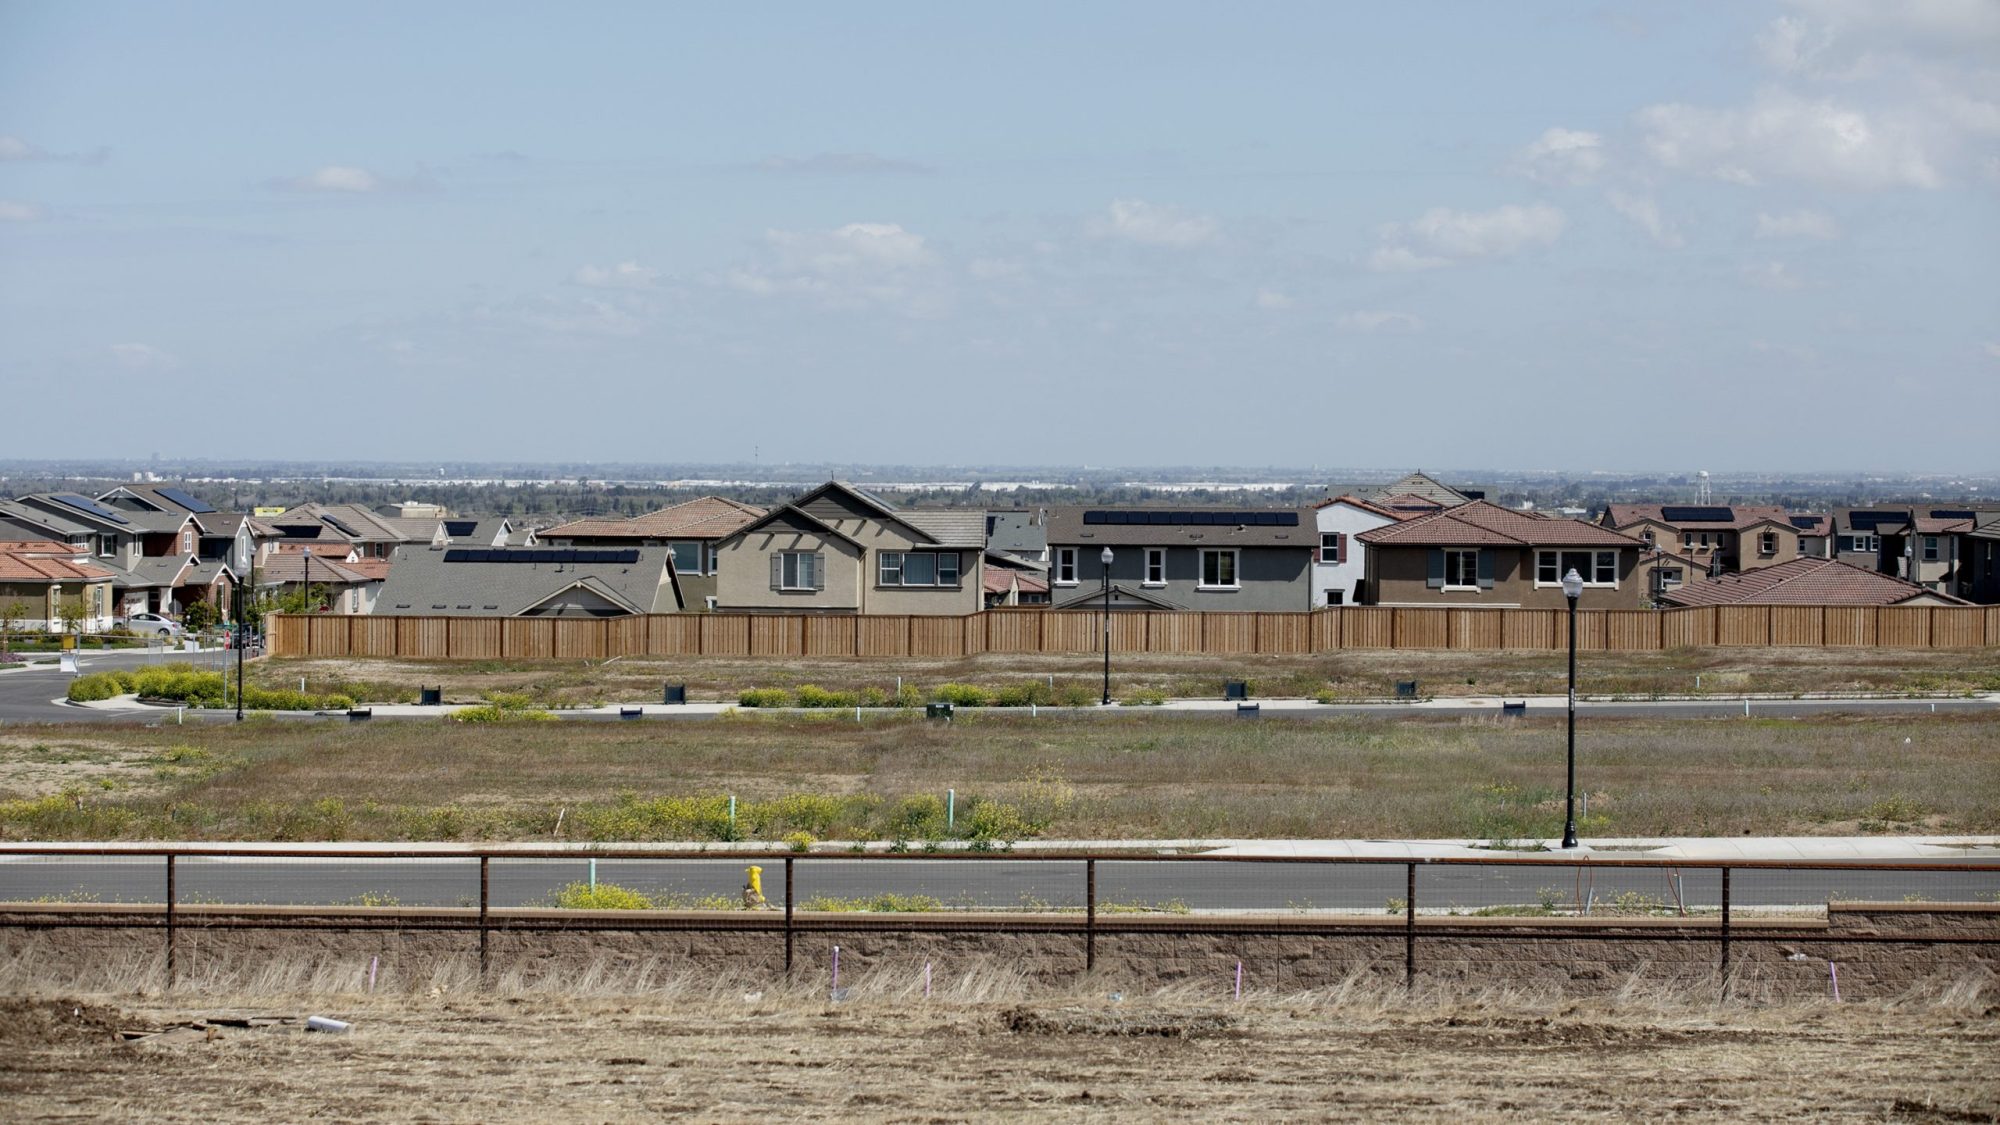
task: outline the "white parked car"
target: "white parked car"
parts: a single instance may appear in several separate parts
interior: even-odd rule
[[[126,628],[135,634],[165,637],[177,636],[184,632],[183,628],[178,622],[156,613],[144,612],[130,615],[124,622]]]

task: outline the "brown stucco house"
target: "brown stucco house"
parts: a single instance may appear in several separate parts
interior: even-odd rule
[[[1392,606],[1433,606],[1561,608],[1566,604],[1559,581],[1573,567],[1586,581],[1579,604],[1585,608],[1643,608],[1650,596],[1636,570],[1645,544],[1633,537],[1598,525],[1503,508],[1485,501],[1475,501],[1357,535],[1367,548],[1364,604]]]
[[[1756,569],[1790,561],[1802,554],[1801,531],[1784,508],[1778,506],[1641,504],[1614,503],[1608,506],[1599,521],[1602,525],[1635,537],[1663,551],[1676,552],[1697,562],[1704,573],[1717,568],[1730,572]]]
[[[717,546],[725,539],[767,514],[765,509],[716,496],[705,496],[627,519],[582,519],[551,527],[538,533],[539,542],[561,546],[667,546],[673,553],[675,571],[689,610],[705,610],[719,600],[717,577],[719,572]]]
[[[981,611],[984,601],[985,512],[977,510],[907,511],[846,482],[832,481],[755,520],[716,544],[718,609],[724,612],[964,615]]]

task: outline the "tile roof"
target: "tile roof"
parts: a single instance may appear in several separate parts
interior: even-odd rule
[[[898,519],[928,536],[940,547],[975,548],[983,549],[987,546],[986,525],[986,513],[981,510],[905,510],[897,512]]]
[[[1037,572],[997,566],[990,566],[983,569],[983,588],[986,593],[1001,594],[1017,588],[1024,593],[1046,593],[1050,588],[1048,580]]]
[[[1594,524],[1502,508],[1485,501],[1475,501],[1361,533],[1356,538],[1371,546],[1488,546],[1587,547],[1625,548],[1646,546],[1638,539]]]
[[[1413,498],[1440,506],[1446,506],[1464,503],[1470,499],[1467,495],[1440,482],[1418,470],[1372,492],[1369,498],[1378,503],[1388,503],[1399,498]]]
[[[1682,606],[1737,604],[1883,605],[1892,605],[1927,596],[1953,604],[1967,603],[1891,575],[1883,574],[1833,559],[1803,557],[1770,567],[1716,576],[1662,593],[1661,601]]]
[[[1321,501],[1313,506],[1317,511],[1337,504],[1345,504],[1384,517],[1399,520],[1409,519],[1420,513],[1394,510],[1360,498],[1350,494],[1344,494]],[[1438,506],[1430,505],[1433,509]]]
[[[0,581],[49,582],[76,581],[99,581],[116,577],[114,571],[92,563],[75,561],[78,549],[61,544],[38,541],[0,543]]]
[[[1299,517],[1296,526],[1209,524],[1083,524],[1085,509],[1081,507],[1050,508],[1046,528],[1050,545],[1097,547],[1185,546],[1198,547],[1317,548],[1319,540],[1313,509],[1262,509],[1266,511],[1290,511]],[[1190,512],[1205,511],[1235,512],[1258,509],[1178,506],[1170,510]]]
[[[765,509],[715,496],[706,496],[627,519],[582,519],[538,531],[537,538],[545,541],[558,538],[631,539],[689,539],[718,540],[724,538],[766,514]]]

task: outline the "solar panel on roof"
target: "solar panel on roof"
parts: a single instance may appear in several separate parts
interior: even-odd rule
[[[1812,516],[1789,516],[1789,522],[1794,528],[1805,529],[1816,527],[1820,517]]]
[[[1857,511],[1849,513],[1848,520],[1850,527],[1859,530],[1872,530],[1885,522],[1903,522],[1908,518],[1905,513],[1893,511]]]
[[[1734,518],[1733,508],[1724,506],[1664,506],[1661,511],[1662,519],[1668,523],[1691,522],[1731,522]]]
[[[130,521],[115,511],[88,498],[74,493],[52,494],[53,499],[63,504],[99,518],[120,524],[128,524]]]
[[[181,506],[191,512],[198,514],[212,513],[218,511],[214,507],[177,488],[169,487],[155,487],[155,493]]]
[[[449,536],[464,536],[472,534],[476,528],[476,521],[454,521],[444,521],[445,532]]]
[[[1972,519],[1976,518],[1976,513],[1971,510],[1934,509],[1930,513],[1931,518],[1935,519],[1954,520]]]
[[[330,515],[324,515],[320,517],[329,525],[346,535],[355,538],[359,538],[360,534],[347,524]]]
[[[446,550],[442,561],[448,563],[469,561],[468,556],[474,552],[461,549]]]

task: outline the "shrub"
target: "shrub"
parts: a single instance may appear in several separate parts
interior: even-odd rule
[[[449,714],[452,720],[463,723],[489,723],[531,721],[556,721],[557,717],[553,712],[540,709],[516,709],[489,703],[483,705],[461,708]]]
[[[796,705],[803,708],[843,708],[856,706],[860,701],[859,694],[852,692],[827,690],[816,685],[806,684],[799,687],[796,693]]]
[[[68,690],[68,698],[73,701],[84,702],[106,700],[125,693],[129,690],[122,676],[116,672],[100,672],[79,676],[71,681]]]
[[[776,708],[792,706],[792,695],[783,689],[771,688],[753,688],[742,691],[739,695],[739,706],[747,708]]]
[[[811,833],[802,831],[795,831],[784,836],[783,841],[791,851],[801,853],[809,851],[816,838]]]
[[[1164,691],[1157,689],[1140,689],[1130,693],[1119,702],[1127,706],[1159,706],[1166,702],[1167,697]]]
[[[654,907],[654,901],[645,894],[613,884],[601,882],[593,885],[582,880],[568,884],[558,890],[553,900],[554,907],[562,909],[600,910],[648,910]]]
[[[946,806],[944,800],[933,794],[920,794],[901,799],[890,811],[887,825],[888,833],[893,839],[902,841],[942,839],[946,834]]]
[[[921,894],[907,894],[885,893],[863,898],[840,898],[821,896],[810,898],[801,903],[801,908],[808,911],[849,913],[854,912],[940,912],[949,909],[943,901],[933,896]]]
[[[482,698],[495,707],[504,710],[527,710],[533,706],[533,701],[527,693],[492,691],[484,694]]]
[[[947,703],[962,707],[981,707],[991,705],[993,695],[984,688],[971,684],[947,683],[939,686],[931,693],[934,701]]]

